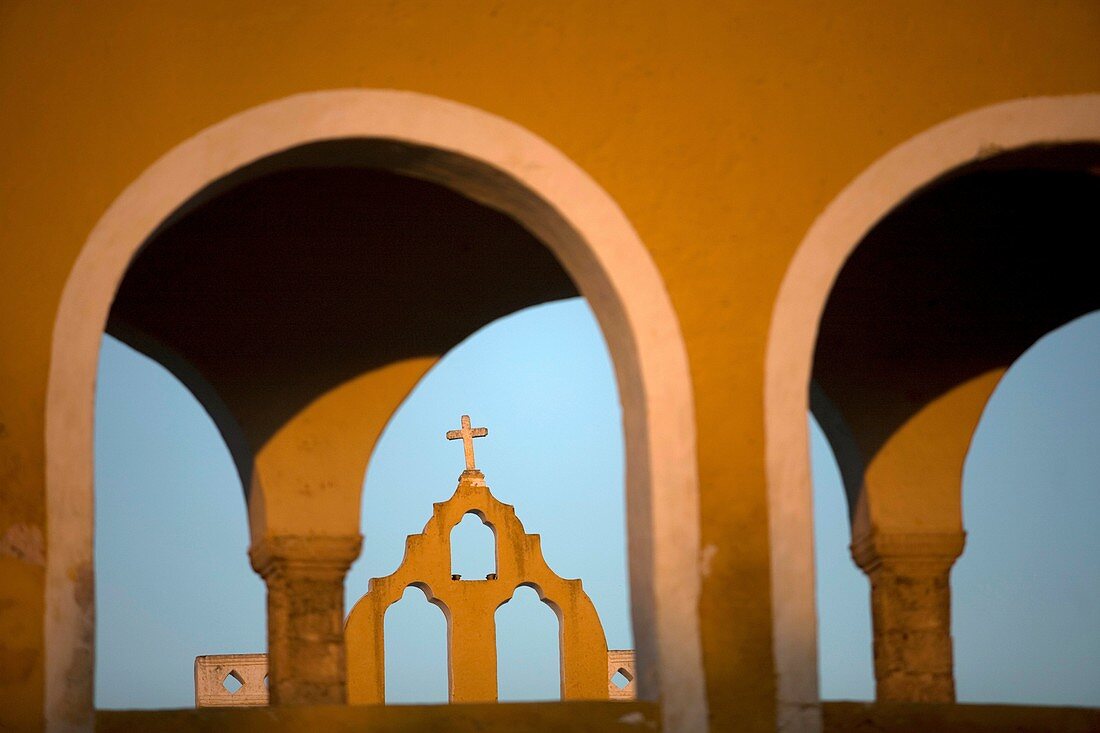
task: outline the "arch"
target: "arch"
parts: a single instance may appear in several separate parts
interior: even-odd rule
[[[386,703],[425,703],[446,702],[448,684],[446,655],[447,613],[444,605],[432,601],[431,589],[415,583],[407,586],[398,600],[386,609],[383,621],[385,645],[382,656],[385,668],[383,674],[386,680]],[[414,659],[395,659],[395,652],[412,652]],[[395,625],[404,632],[395,633]],[[405,668],[405,672],[398,672],[399,668]]]
[[[361,494],[360,531],[364,539],[361,558],[346,575],[345,608],[351,610],[373,578],[387,575],[402,563],[407,532],[423,527],[423,510],[438,499],[438,489],[451,481],[455,460],[461,466],[462,446],[442,440],[413,463],[406,458],[423,436],[419,428],[429,413],[438,425],[456,425],[455,415],[476,404],[479,423],[492,426],[491,441],[475,441],[478,460],[484,463],[495,484],[508,485],[524,515],[537,522],[559,572],[582,579],[599,612],[610,645],[634,649],[627,574],[626,521],[623,497],[605,487],[624,485],[621,406],[611,360],[589,306],[582,296],[526,307],[487,324],[447,351],[394,407],[370,453]],[[488,447],[499,456],[524,450],[531,434],[500,429],[500,415],[527,425],[542,425],[536,461],[494,461]],[[599,457],[598,468],[589,463],[571,473],[569,490],[562,496],[557,489],[558,473],[544,471],[559,456],[573,453]],[[531,384],[531,357],[554,365],[553,382],[530,399],[514,400],[518,386]],[[489,356],[507,371],[505,381],[484,377],[485,372],[470,368]],[[576,405],[598,410],[579,432],[571,427],[576,421],[566,417]],[[556,359],[563,348],[574,348],[587,341],[582,351],[598,363]],[[583,496],[584,527],[576,525],[576,511],[548,511],[564,501],[570,504]],[[576,310],[584,310],[583,332],[577,330]],[[496,529],[485,525],[484,537],[494,541]],[[396,485],[403,486],[399,502],[390,491]],[[547,414],[547,408],[565,406],[565,413]],[[495,545],[487,548],[491,564],[496,562]],[[595,367],[602,373],[597,383],[590,380]],[[463,574],[463,580],[479,580],[485,576]],[[463,373],[460,390],[452,378]],[[559,387],[570,392],[563,403]],[[521,351],[512,349],[518,342],[526,345]],[[445,469],[430,456],[439,455]],[[484,419],[487,407],[493,419]],[[375,511],[380,501],[386,510]]]
[[[986,107],[946,121],[899,145],[870,166],[842,191],[815,220],[794,255],[781,284],[773,309],[765,360],[765,421],[774,650],[776,663],[779,726],[791,730],[820,730],[818,711],[816,617],[814,604],[813,523],[807,423],[808,397],[818,327],[832,286],[849,255],[878,221],[912,193],[954,168],[1005,151],[1036,145],[1100,140],[1100,94],[1016,100]]]
[[[177,146],[148,168],[115,200],[91,232],[66,282],[54,327],[46,411],[48,546],[46,605],[46,717],[52,730],[87,729],[92,725],[92,660],[94,652],[94,605],[92,559],[92,399],[98,345],[115,292],[132,258],[162,223],[204,189],[234,171],[273,154],[315,142],[354,138],[387,141],[396,152],[371,164],[443,185],[513,217],[550,248],[591,304],[613,355],[621,397],[627,450],[626,481],[630,575],[642,697],[660,699],[667,730],[704,730],[707,718],[697,613],[700,579],[698,568],[698,498],[693,401],[686,351],[671,302],[649,254],[618,206],[589,176],[547,142],[515,124],[466,105],[416,93],[387,90],[333,90],[296,95],[255,107],[215,125]]]
[[[561,608],[549,600],[544,600],[541,590],[534,583],[519,583],[508,600],[494,610],[494,622],[496,629],[496,652],[498,695],[499,701],[538,700],[562,700],[562,678],[564,674],[560,644],[561,624]],[[556,673],[553,685],[544,678],[529,681],[521,678],[545,674],[548,666]],[[517,651],[526,653],[522,658],[518,658]],[[555,664],[549,664],[551,656]]]
[[[486,577],[497,574],[495,528],[477,510],[467,512],[460,521],[451,527],[448,538],[448,546],[450,550],[450,571],[452,575],[459,575],[469,580],[480,579],[479,575]],[[456,538],[463,549],[463,557],[456,560]],[[463,574],[458,571],[465,568],[471,568],[479,572],[472,574]],[[483,568],[488,568],[487,572],[480,572]]]

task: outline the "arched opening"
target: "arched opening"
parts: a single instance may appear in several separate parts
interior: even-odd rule
[[[800,730],[819,730],[816,627],[813,589],[811,483],[806,413],[811,402],[808,385],[818,378],[813,352],[822,353],[817,331],[838,274],[868,233],[901,203],[931,183],[973,164],[980,167],[992,152],[1024,150],[1030,146],[1085,143],[1100,140],[1097,124],[1100,96],[1020,100],[998,105],[958,117],[910,140],[879,160],[843,191],[816,221],[800,246],[785,277],[773,313],[766,360],[765,391],[770,534],[772,546],[773,626],[781,725]],[[974,380],[960,394],[972,405],[978,400],[975,393],[991,387],[988,379]],[[1048,168],[1065,172],[1063,164],[1048,158]],[[962,544],[957,537],[955,547],[942,547],[944,558]],[[833,446],[842,463],[846,448]],[[861,507],[857,501],[852,515],[859,521]]]
[[[385,697],[387,703],[442,703],[447,701],[448,695],[446,620],[441,610],[430,603],[422,589],[409,586],[400,600],[389,607],[385,615]]]
[[[451,562],[451,576],[469,580],[488,579],[496,574],[495,532],[475,513],[470,512],[463,516],[463,520],[452,528],[450,538]]]
[[[1095,365],[1100,364],[1100,312],[1093,312],[1046,334],[1012,364],[990,398],[970,444],[963,475],[963,511],[968,534],[967,550],[954,569],[952,603],[959,701],[1045,705],[1100,706],[1100,674],[1094,661],[1100,657],[1100,625],[1094,610],[1100,606],[1100,539],[1095,529],[1100,510],[1100,493],[1096,491],[1100,460],[1094,447],[1100,443],[1100,382]]]
[[[88,632],[91,612],[72,591],[72,568],[90,562],[90,435],[81,427],[91,414],[90,393],[99,330],[130,261],[149,237],[178,237],[174,264],[209,268],[218,259],[185,259],[182,253],[202,239],[203,222],[234,196],[252,196],[259,187],[290,182],[308,199],[302,181],[327,166],[406,179],[411,187],[441,185],[492,217],[504,212],[553,254],[543,262],[560,261],[592,304],[606,336],[619,378],[627,444],[627,490],[634,614],[646,620],[637,633],[641,695],[664,699],[666,713],[694,728],[705,717],[695,613],[697,530],[693,424],[685,355],[666,293],[636,236],[606,195],[548,145],[508,123],[459,105],[410,94],[352,91],[304,95],[261,107],[206,131],[163,158],[121,197],[95,229],[66,287],[56,325],[47,421],[50,522],[47,709],[91,712],[91,673],[84,667],[94,636]],[[364,357],[392,396],[407,390],[447,345],[493,317],[488,314],[516,295],[521,303],[532,294],[521,288],[499,290],[491,301],[449,298],[442,306],[457,306],[459,330],[435,333],[442,341],[408,347],[407,334],[389,316],[409,316],[401,301],[386,303],[378,323],[392,327],[388,339],[372,340],[369,348],[389,350],[382,361],[364,353],[361,332],[337,340],[347,360],[328,363],[293,337],[275,345],[260,337],[273,321],[237,319],[241,340],[220,345],[173,337],[170,307],[150,322],[135,323],[150,313],[136,296],[122,312],[119,333],[153,350],[146,325],[158,327],[159,354],[202,400],[226,437],[249,496],[254,565],[265,568],[296,548],[294,542],[257,546],[256,528],[305,521],[306,536],[335,531],[325,551],[344,559],[358,545],[356,512],[324,513],[297,510],[317,496],[359,491],[358,486],[299,483],[298,500],[288,502],[264,495],[279,483],[280,469],[247,460],[248,452],[286,438],[284,459],[304,449],[319,463],[330,444],[283,433],[289,418],[307,423],[344,403],[345,391],[359,389]],[[235,261],[229,271],[182,269],[177,275],[238,276],[250,286],[237,293],[239,307],[279,305],[262,281],[289,271]],[[231,314],[197,298],[202,288],[171,288],[151,293],[166,300],[188,297],[196,312],[219,318]],[[273,348],[310,356],[313,377],[307,381],[288,379],[294,360],[264,360]],[[328,283],[353,300],[363,291],[346,270]],[[237,230],[245,245],[276,261],[283,252],[263,252],[254,230]],[[260,225],[294,224],[283,209],[270,207]],[[316,270],[297,281],[284,279],[286,295],[315,283]],[[352,419],[381,421],[395,403]],[[255,372],[238,368],[250,360],[268,365],[257,382]],[[309,334],[307,317],[297,324],[299,337],[331,336],[333,332]],[[532,274],[531,281],[548,288],[561,281]],[[273,698],[281,690],[277,665],[270,676]],[[165,276],[152,255],[146,274]],[[391,251],[390,265],[399,270],[408,263]],[[676,594],[661,592],[665,583],[677,588]],[[325,266],[323,256],[308,264]]]
[[[552,609],[539,598],[539,594],[532,588],[518,587],[509,602],[499,607],[496,612],[496,627],[498,698],[501,702],[517,701],[559,700],[561,695],[559,632],[559,622]]]
[[[479,326],[530,302],[551,301],[577,293],[573,284],[546,247],[512,220],[440,186],[368,167],[313,165],[316,156],[355,159],[357,143],[342,141],[284,154],[294,163],[260,162],[263,172],[219,191],[168,222],[134,259],[113,304],[108,329],[171,365],[205,400],[236,450],[237,468],[248,491],[254,567],[268,579],[268,600],[270,629],[295,643],[277,644],[275,632],[268,634],[273,703],[304,702],[284,675],[300,675],[306,692],[319,685],[316,676],[325,670],[302,668],[320,655],[292,656],[318,637],[319,629],[294,630],[294,623],[307,624],[324,602],[335,622],[346,616],[331,594],[311,601],[312,614],[295,616],[293,609],[321,585],[309,577],[296,589],[285,570],[257,558],[295,551],[293,545],[351,538],[365,456],[391,411],[437,359]],[[484,527],[488,560],[485,568],[464,573],[468,580],[488,580],[496,574],[492,529]],[[390,516],[385,502],[366,500],[364,509],[381,517]],[[306,548],[296,567],[309,571],[314,551]],[[553,497],[563,515],[571,514],[560,491]],[[427,455],[425,446],[410,445],[405,455]],[[536,390],[512,395],[515,402],[534,399]],[[491,375],[495,354],[476,367]],[[500,390],[507,378],[501,373],[489,382]],[[286,538],[290,549],[264,550]]]
[[[346,605],[349,610],[367,589],[369,578],[391,574],[402,562],[406,536],[421,531],[433,503],[449,497],[462,464],[462,448],[443,439],[443,428],[453,427],[456,415],[476,404],[475,421],[490,426],[488,439],[475,441],[477,460],[494,495],[512,506],[528,531],[539,533],[543,553],[552,568],[565,577],[579,577],[597,609],[609,647],[633,649],[626,575],[626,530],[621,501],[611,488],[623,482],[623,437],[613,367],[597,323],[584,299],[571,299],[529,308],[489,324],[450,351],[423,378],[390,419],[371,456],[363,492],[362,526],[364,552],[348,575]],[[491,539],[488,531],[475,517],[466,516],[480,540]],[[473,573],[451,569],[465,580],[484,580],[484,567]],[[569,463],[569,482],[561,481],[563,455]],[[493,561],[491,543],[483,554]]]
[[[871,578],[877,699],[895,701],[954,701],[955,695],[950,608],[950,569],[963,548],[962,470],[971,437],[987,399],[1009,364],[1044,332],[1100,306],[1100,293],[1089,271],[1089,243],[1100,237],[1100,222],[1094,214],[1100,198],[1100,179],[1089,170],[1100,158],[1100,145],[1026,148],[990,158],[953,172],[914,194],[875,225],[850,256],[833,287],[820,324],[810,402],[839,459],[851,516],[853,558]]]
[[[195,704],[192,664],[197,654],[236,651],[264,651],[264,590],[247,562],[247,519],[240,486],[229,454],[209,416],[181,383],[161,366],[108,335],[103,338],[96,389],[97,636],[102,641],[96,659],[96,705],[101,708],[180,708]],[[233,693],[242,680],[229,676],[223,683]]]

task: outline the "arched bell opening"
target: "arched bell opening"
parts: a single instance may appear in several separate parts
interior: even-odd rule
[[[459,523],[451,529],[449,541],[451,567],[450,571],[453,578],[464,578],[469,580],[487,579],[497,574],[496,549],[496,536],[492,526],[475,512],[467,512]]]
[[[384,622],[385,700],[386,704],[442,703],[448,700],[447,646],[447,620],[444,612],[430,601],[429,590],[410,585],[405,590],[401,598],[386,609]]]
[[[498,699],[503,702],[512,701],[561,700],[561,654],[559,646],[560,621],[552,606],[541,599],[537,589],[520,585],[515,591],[510,600],[499,607],[495,612],[497,652]]]

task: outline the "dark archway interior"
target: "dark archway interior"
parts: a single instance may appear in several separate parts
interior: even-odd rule
[[[836,281],[821,322],[814,363],[811,405],[842,464],[850,505],[854,507],[865,466],[891,435],[921,408],[958,385],[992,369],[1009,365],[1040,337],[1079,316],[1100,308],[1100,272],[1094,264],[1100,250],[1100,145],[1069,145],[1057,147],[1038,147],[986,159],[942,178],[906,200],[875,226],[854,251]]]
[[[131,265],[110,312],[108,332],[164,364],[190,388],[211,413],[241,465],[286,421],[321,394],[367,371],[405,358],[441,355],[488,322],[529,306],[578,295],[578,290],[550,250],[510,217],[436,184],[368,167],[327,165],[319,167],[297,163],[289,168],[270,170],[197,197],[154,236]]]

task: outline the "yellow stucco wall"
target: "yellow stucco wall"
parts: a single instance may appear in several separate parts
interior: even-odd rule
[[[1100,89],[1100,7],[1094,2],[912,2],[908,3],[608,2],[225,2],[221,0],[88,3],[3,1],[0,6],[0,541],[0,719],[20,729],[35,724],[42,708],[43,415],[52,323],[65,278],[92,226],[122,189],[159,156],[187,137],[243,109],[297,92],[346,87],[398,88],[438,95],[498,114],[546,138],[595,178],[619,203],[652,253],[680,318],[695,384],[704,545],[714,545],[700,608],[711,711],[717,730],[735,720],[747,731],[772,725],[766,521],[762,402],[763,364],[770,309],[788,261],[811,221],[848,181],[888,149],[938,122],[992,102],[1027,96],[1077,93]]]

